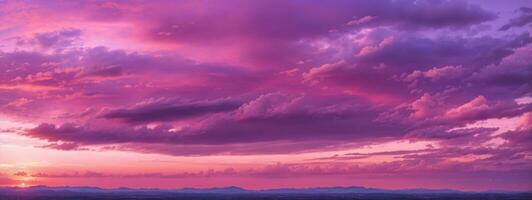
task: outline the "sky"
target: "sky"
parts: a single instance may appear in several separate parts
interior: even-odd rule
[[[0,0],[0,186],[29,186],[33,185],[153,188],[208,187],[238,186],[250,189],[294,187],[348,186],[353,185],[391,189],[408,188],[445,188],[472,191],[500,190],[532,191],[532,3],[528,1],[395,1],[291,0],[163,1],[22,1]]]

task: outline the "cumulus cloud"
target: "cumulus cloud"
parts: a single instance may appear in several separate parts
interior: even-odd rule
[[[486,98],[483,96],[478,96],[470,101],[458,107],[452,109],[447,112],[447,116],[448,115],[452,117],[463,117],[480,114],[480,113],[489,109]]]
[[[426,93],[418,99],[413,102],[411,106],[412,110],[414,111],[411,115],[411,117],[421,119],[425,119],[439,114],[436,109],[442,104],[441,100],[436,97],[432,96]]]
[[[407,80],[412,81],[419,78],[428,78],[434,80],[438,80],[444,78],[451,78],[460,76],[463,72],[462,66],[446,66],[442,67],[435,67],[426,71],[420,71],[416,70],[409,74],[406,78]]]

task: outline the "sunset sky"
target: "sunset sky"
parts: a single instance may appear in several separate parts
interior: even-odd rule
[[[294,0],[102,1],[22,1],[0,0],[0,186],[29,186],[34,185],[163,188],[239,186],[250,189],[290,187],[345,186],[353,185],[383,188],[446,188],[472,191],[497,190],[532,191],[532,1],[391,1]]]

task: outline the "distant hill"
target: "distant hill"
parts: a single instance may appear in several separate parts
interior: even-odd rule
[[[223,194],[232,193],[244,193],[283,194],[291,193],[292,194],[314,194],[318,193],[329,194],[352,193],[380,193],[411,194],[434,193],[463,193],[462,191],[446,189],[410,189],[392,190],[372,188],[368,188],[359,186],[339,187],[326,187],[304,188],[283,188],[259,190],[249,190],[234,186],[213,188],[191,188],[169,189],[144,188],[138,189],[127,188],[123,187],[119,188],[105,189],[97,187],[90,187],[82,186],[84,187],[72,186],[55,187],[41,186],[32,186],[27,188],[13,187],[6,187],[0,188],[0,191],[6,192],[23,190],[27,192],[37,193],[42,192],[67,192],[90,193],[147,193],[145,192],[154,193],[225,193]]]

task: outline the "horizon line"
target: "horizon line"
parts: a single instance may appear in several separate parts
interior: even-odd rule
[[[265,192],[275,190],[299,190],[301,191],[306,190],[329,189],[343,189],[356,188],[368,190],[381,190],[384,192],[405,192],[410,190],[429,191],[437,192],[438,191],[442,191],[457,193],[532,193],[532,190],[514,190],[498,189],[476,190],[467,190],[447,188],[425,188],[421,187],[413,188],[397,188],[393,189],[389,188],[369,187],[357,185],[341,186],[328,186],[306,187],[277,187],[257,189],[252,189],[235,185],[206,187],[180,187],[172,188],[150,187],[128,187],[124,186],[112,187],[108,187],[85,185],[72,185],[52,186],[39,184],[41,185],[28,185],[22,186],[18,185],[10,186],[0,186],[0,189],[35,189],[39,187],[43,187],[51,189],[66,189],[70,188],[74,189],[79,188],[89,188],[101,190],[121,190],[125,189],[130,190],[153,190],[168,191],[185,190],[189,189],[194,190],[205,190],[228,189],[236,189],[248,192]]]

